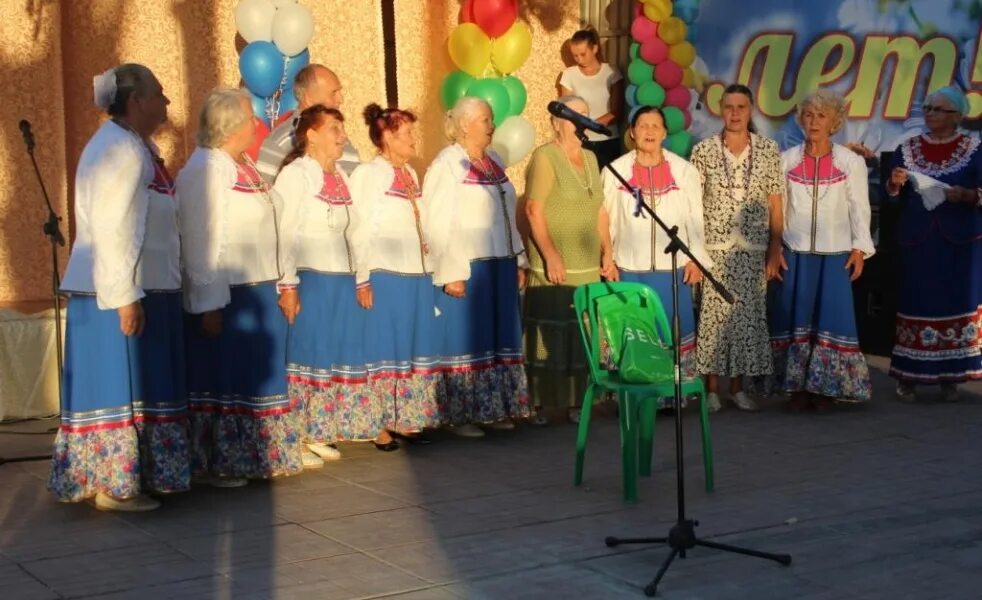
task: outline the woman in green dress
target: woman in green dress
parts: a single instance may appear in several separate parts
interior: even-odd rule
[[[564,415],[574,423],[579,421],[579,406],[588,380],[588,368],[572,304],[573,291],[577,286],[599,281],[601,276],[615,273],[611,247],[604,247],[602,232],[608,230],[608,217],[603,205],[603,189],[595,155],[582,147],[571,122],[554,118],[551,123],[557,137],[553,141],[537,148],[531,159],[527,174],[525,210],[530,230],[529,258],[530,270],[525,298],[525,346],[530,394],[536,413],[532,423],[541,425]],[[588,111],[587,102],[576,96],[564,96],[558,101],[585,116]]]

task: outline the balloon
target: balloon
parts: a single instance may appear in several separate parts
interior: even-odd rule
[[[680,131],[668,136],[663,143],[663,147],[676,154],[683,157],[687,157],[692,148],[693,139],[690,133],[686,131]]]
[[[517,78],[513,76],[502,77],[500,81],[505,88],[509,96],[509,115],[519,115],[524,109],[527,103],[527,91],[523,83]]]
[[[662,109],[666,129],[669,135],[676,133],[684,129],[684,116],[682,112],[679,108],[672,106],[665,106]]]
[[[674,14],[688,24],[693,23],[698,17],[700,13],[699,4],[699,0],[675,0],[673,4],[673,10]]]
[[[490,106],[493,113],[493,119],[495,126],[500,126],[509,115],[510,105],[510,99],[509,94],[506,88],[501,82],[500,78],[486,78],[474,80],[468,87],[466,95],[484,99]]]
[[[660,107],[664,103],[665,97],[665,91],[663,87],[653,80],[649,80],[638,87],[637,98],[639,104],[643,105]]]
[[[670,45],[679,43],[685,40],[687,27],[685,23],[680,19],[676,17],[671,17],[659,23],[658,32],[658,37],[662,39],[665,43]]]
[[[234,10],[234,18],[237,31],[247,43],[258,41],[272,41],[272,25],[277,9],[269,0],[240,0]]]
[[[692,65],[695,60],[696,55],[696,51],[691,42],[683,41],[669,47],[669,58],[681,67],[686,68]]]
[[[279,88],[284,72],[283,56],[273,43],[266,41],[257,41],[249,44],[242,51],[239,61],[239,67],[242,78],[249,90],[258,96],[269,97]]]
[[[667,90],[666,91],[665,104],[668,106],[673,106],[682,109],[688,108],[691,101],[691,93],[685,86],[678,86]]]
[[[286,87],[288,89],[292,89],[293,83],[299,71],[310,64],[310,51],[305,49],[304,51],[294,56],[284,56]]]
[[[294,93],[292,85],[284,90],[280,98],[279,111],[279,116],[280,116],[298,109],[298,101]]]
[[[474,21],[489,37],[494,38],[502,36],[514,25],[518,15],[517,0],[475,0],[472,5]]]
[[[461,6],[458,16],[458,23],[473,23],[474,19],[473,8],[474,0],[464,0]]]
[[[641,59],[634,59],[629,63],[628,70],[628,78],[631,83],[639,86],[649,81],[653,81],[654,71],[654,67]]]
[[[651,20],[657,23],[667,19],[672,13],[672,5],[671,0],[646,0],[644,7],[644,14]]]
[[[693,69],[690,67],[683,70],[683,79],[682,86],[689,88],[693,88],[696,82],[695,75]]]
[[[266,99],[250,92],[253,114],[267,125],[269,124],[269,119],[266,113]]]
[[[307,46],[312,38],[314,30],[314,24],[313,17],[309,9],[299,4],[288,4],[278,9],[272,23],[272,40],[284,55],[294,56],[302,52]]]
[[[449,37],[448,46],[450,56],[459,69],[477,78],[483,74],[491,58],[491,41],[483,31],[475,23],[463,23],[454,28]]]
[[[491,148],[500,155],[506,166],[515,165],[527,156],[534,146],[535,140],[535,129],[528,120],[520,116],[510,116],[494,131]]]
[[[442,82],[440,90],[441,105],[448,110],[453,107],[457,100],[465,96],[469,85],[474,82],[474,78],[461,70],[455,70],[447,75]]]
[[[669,56],[669,46],[657,37],[652,37],[642,44],[640,50],[640,57],[650,64],[655,65],[665,61]]]
[[[625,100],[627,104],[633,107],[638,105],[637,97],[638,85],[631,84],[626,87],[625,92]]]
[[[297,3],[297,0],[269,0],[276,8],[280,8],[289,5]]]
[[[491,62],[500,73],[509,74],[519,69],[527,59],[531,51],[532,35],[528,25],[521,21],[515,21],[505,34],[493,40],[491,54]]]
[[[257,117],[253,117],[256,124],[256,132],[251,145],[246,152],[250,157],[254,161],[258,160],[259,151],[265,139],[269,134],[271,130],[264,120]]]
[[[658,25],[644,16],[638,16],[633,20],[631,27],[631,34],[633,39],[638,43],[642,43],[656,36]]]
[[[654,79],[665,88],[668,89],[678,86],[682,83],[683,71],[681,67],[670,60],[666,60],[655,67],[654,72]]]
[[[637,42],[631,42],[629,49],[629,55],[632,60],[639,57],[640,48],[640,44]]]
[[[683,128],[687,130],[691,126],[692,122],[692,117],[690,111],[687,109],[683,109],[682,111],[684,119],[684,123]]]
[[[688,41],[694,43],[698,40],[698,32],[699,31],[698,24],[692,23],[688,25],[686,39]]]

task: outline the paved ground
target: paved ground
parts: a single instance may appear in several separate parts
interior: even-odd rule
[[[605,535],[664,535],[675,517],[673,427],[667,418],[658,422],[655,474],[641,483],[639,504],[622,504],[616,424],[611,420],[596,422],[588,451],[585,486],[571,487],[574,429],[564,425],[492,435],[481,441],[441,438],[438,444],[386,455],[364,445],[344,447],[345,459],[320,471],[239,490],[198,489],[172,498],[156,513],[133,515],[100,513],[85,505],[57,505],[44,490],[45,462],[0,465],[0,599],[78,598],[367,599],[417,600],[563,598],[636,598],[666,553],[664,547],[606,549]],[[795,555],[792,567],[699,549],[672,567],[658,592],[664,598],[789,599],[982,598],[982,386],[975,385],[964,403],[904,405],[893,401],[881,360],[873,359],[878,399],[867,407],[851,407],[829,416],[787,414],[775,404],[756,416],[727,410],[713,418],[718,490],[710,496],[703,492],[695,413],[687,413],[689,510],[704,537]],[[45,453],[49,437],[0,434],[0,456]],[[18,431],[51,427],[36,422]]]

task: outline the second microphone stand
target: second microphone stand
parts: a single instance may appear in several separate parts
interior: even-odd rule
[[[609,548],[624,544],[668,544],[670,551],[653,579],[644,589],[645,595],[651,597],[656,594],[658,585],[676,557],[686,558],[687,551],[697,546],[772,560],[786,566],[793,560],[789,554],[774,554],[700,539],[696,536],[695,527],[700,523],[686,516],[683,453],[684,449],[682,419],[681,343],[679,305],[679,287],[677,273],[679,252],[688,257],[702,272],[715,291],[729,303],[734,303],[733,297],[712,274],[703,266],[679,237],[677,226],[669,227],[644,200],[641,191],[633,186],[611,165],[606,166],[614,176],[634,197],[636,201],[634,216],[639,218],[644,212],[666,233],[670,241],[664,252],[671,254],[673,307],[672,322],[674,354],[674,388],[675,448],[677,491],[677,520],[666,537],[625,538],[607,537],[604,542]],[[586,140],[582,130],[578,130],[577,134],[581,140]]]

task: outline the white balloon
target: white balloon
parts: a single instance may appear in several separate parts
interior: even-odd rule
[[[256,41],[272,41],[272,31],[274,16],[278,10],[270,0],[240,0],[234,10],[235,23],[239,33],[244,40],[249,43]]]
[[[535,142],[535,130],[532,124],[522,116],[511,116],[504,120],[501,126],[495,129],[492,140],[492,149],[500,155],[506,166],[512,166],[524,159],[533,149]]]
[[[276,8],[280,8],[289,5],[296,4],[298,0],[270,0],[271,2]]]
[[[272,37],[273,41],[282,53],[288,56],[293,56],[303,51],[308,45],[313,35],[314,25],[312,14],[305,6],[298,4],[288,4],[278,9],[273,20],[272,31]]]

